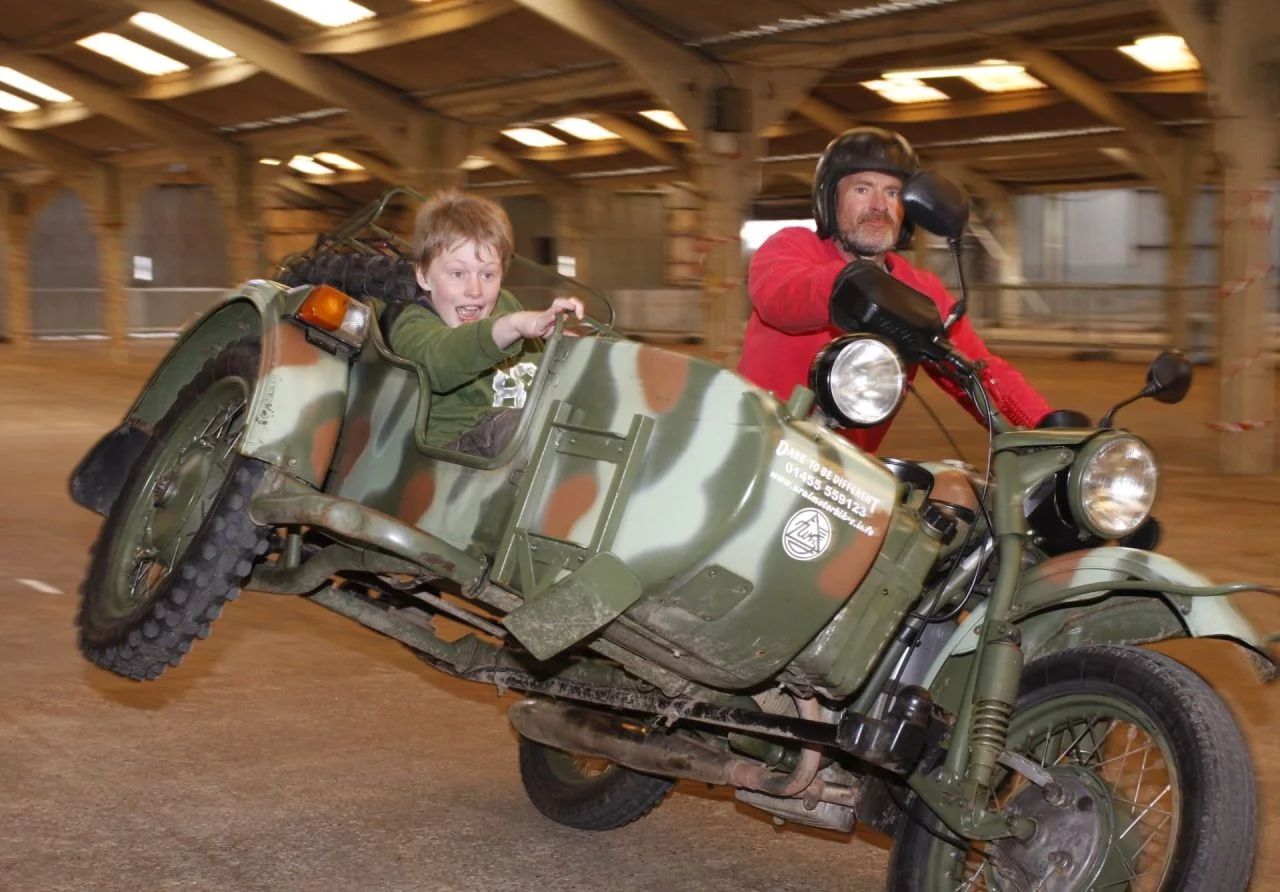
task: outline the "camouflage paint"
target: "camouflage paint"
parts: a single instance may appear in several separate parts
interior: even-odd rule
[[[311,291],[309,287],[287,290],[272,283],[263,283],[262,293],[269,287],[276,289],[272,298],[261,305],[261,363],[258,383],[254,390],[240,450],[243,454],[268,462],[317,487],[322,486],[331,464],[346,410],[349,362],[345,354],[332,352],[308,341],[304,328],[287,318]]]
[[[1057,556],[1023,572],[1014,601],[1013,619],[1022,629],[1027,660],[1068,647],[1104,643],[1144,643],[1182,636],[1224,638],[1242,647],[1265,680],[1276,672],[1263,640],[1225,597],[1213,593],[1215,586],[1210,580],[1168,556],[1136,549],[1105,547]],[[963,689],[963,675],[975,652],[986,615],[985,603],[977,605],[957,630],[932,665],[923,684],[936,691],[945,687],[953,691]],[[1141,582],[1157,597],[1114,596],[1101,601],[1098,597],[1133,579]],[[1204,590],[1201,596],[1168,593],[1173,586]],[[1094,587],[1093,591],[1063,594],[1078,586]]]

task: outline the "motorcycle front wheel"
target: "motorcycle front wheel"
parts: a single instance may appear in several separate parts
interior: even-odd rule
[[[1248,886],[1256,838],[1256,799],[1252,762],[1238,726],[1221,698],[1196,674],[1168,656],[1137,648],[1108,646],[1073,649],[1038,660],[1025,667],[1021,696],[1011,722],[1008,748],[1047,768],[1080,767],[1096,776],[1111,795],[1127,882],[1104,888],[1134,892],[1241,892]],[[980,846],[963,848],[918,801],[898,831],[891,859],[889,889],[893,892],[947,892],[1017,889],[1021,884],[998,878]],[[994,799],[1002,803],[1027,783],[1019,775],[998,776]]]

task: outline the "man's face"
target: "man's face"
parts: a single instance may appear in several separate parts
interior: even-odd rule
[[[433,259],[425,270],[420,267],[416,270],[417,282],[430,293],[432,305],[442,320],[451,328],[489,316],[495,308],[502,281],[502,266],[496,252],[489,245],[478,245],[470,240],[463,240],[449,247]]]
[[[903,205],[900,197],[902,181],[899,177],[875,171],[865,171],[847,175],[838,182],[836,191],[837,205],[837,243],[844,252],[851,257],[879,259],[896,245],[903,218]]]

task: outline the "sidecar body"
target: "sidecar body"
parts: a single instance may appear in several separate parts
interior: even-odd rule
[[[390,352],[375,324],[356,350],[320,336],[298,318],[298,308],[315,289],[254,280],[238,289],[190,330],[163,362],[119,429],[106,437],[76,471],[71,488],[79,501],[106,514],[128,464],[187,376],[226,344],[248,335],[262,338],[261,366],[240,451],[277,469],[264,481],[257,519],[277,524],[304,523],[348,543],[413,559],[432,549],[453,558],[430,564],[463,585],[495,584],[521,600],[504,621],[530,653],[547,659],[596,632],[701,684],[736,690],[764,681],[790,663],[825,690],[849,692],[858,686],[920,589],[941,545],[916,511],[895,511],[900,484],[889,468],[732,372],[699,357],[611,336],[551,338],[516,434],[502,454],[489,460],[427,446],[431,395],[422,369]]]

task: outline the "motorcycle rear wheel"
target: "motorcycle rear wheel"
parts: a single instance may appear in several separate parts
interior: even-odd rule
[[[1256,838],[1256,798],[1251,760],[1239,728],[1223,701],[1198,675],[1168,656],[1137,648],[1108,646],[1075,649],[1037,660],[1025,669],[1021,697],[1011,723],[1007,747],[1046,766],[1081,765],[1102,780],[1122,809],[1121,849],[1137,852],[1129,861],[1131,892],[1242,892],[1249,882]],[[917,801],[909,820],[902,821],[892,853],[888,888],[894,892],[954,892],[1003,888],[986,873],[986,859],[974,849],[964,851],[929,831],[951,836]],[[1002,800],[1020,780],[1007,775],[997,783],[996,798]]]
[[[522,781],[530,801],[543,815],[558,823],[581,830],[602,831],[617,829],[642,818],[664,800],[675,783],[671,779],[643,774],[604,760],[578,756],[520,737],[519,762]]]
[[[251,523],[247,507],[266,467],[236,452],[258,373],[259,339],[252,337],[233,342],[208,361],[177,396],[135,464],[94,545],[77,618],[80,650],[100,667],[133,679],[152,679],[182,659],[197,638],[207,637],[211,621],[218,617],[226,601],[235,599],[256,558],[267,550],[266,528]]]

